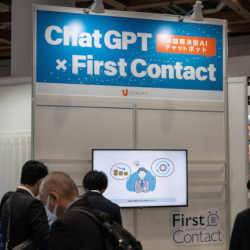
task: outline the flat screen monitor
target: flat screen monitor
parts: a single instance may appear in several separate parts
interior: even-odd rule
[[[128,149],[92,149],[92,158],[93,170],[102,171],[108,176],[108,186],[103,195],[121,207],[148,207],[171,206],[188,206],[188,180],[187,176],[188,172],[187,167],[187,150],[152,150],[138,149],[134,150]]]

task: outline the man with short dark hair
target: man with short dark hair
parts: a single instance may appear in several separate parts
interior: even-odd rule
[[[40,197],[51,213],[57,218],[51,226],[50,241],[49,245],[51,250],[104,250],[104,241],[102,231],[99,225],[87,215],[79,211],[80,209],[88,210],[89,208],[88,204],[83,200],[78,198],[78,191],[74,182],[67,173],[59,172],[55,172],[48,175],[43,181],[40,188]]]
[[[84,199],[90,203],[93,207],[106,213],[110,215],[113,220],[120,224],[122,224],[122,220],[121,216],[120,207],[119,206],[103,196],[103,194],[105,191],[108,185],[108,180],[106,175],[104,172],[98,171],[93,170],[88,172],[83,179],[83,186],[86,192],[86,193],[81,196],[81,199]]]
[[[236,216],[233,227],[230,241],[229,250],[249,250],[250,248],[250,207],[239,212]],[[250,189],[250,181],[248,181],[246,186],[249,191]]]
[[[35,248],[41,250],[48,250],[48,244],[49,232],[47,216],[42,202],[35,198],[38,194],[41,181],[48,173],[48,169],[43,163],[34,160],[30,160],[23,165],[21,173],[21,184],[8,200],[4,203],[1,216],[2,220],[2,229],[5,240],[8,241],[8,249],[11,249],[29,239],[33,242]]]

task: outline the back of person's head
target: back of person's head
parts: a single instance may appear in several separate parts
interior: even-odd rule
[[[21,173],[21,184],[26,185],[34,186],[35,184],[46,176],[48,175],[48,168],[41,162],[33,160],[29,160],[23,165]]]
[[[39,194],[40,198],[43,203],[50,211],[50,212],[54,212],[57,216],[61,217],[64,213],[65,210],[71,202],[72,202],[79,197],[77,196],[79,196],[77,187],[75,183],[69,175],[63,172],[52,172],[43,180],[40,187]]]
[[[103,191],[107,188],[108,182],[108,180],[106,175],[104,172],[98,171],[93,170],[88,172],[83,179],[83,183],[82,183],[85,190],[94,190]]]
[[[53,172],[46,177],[43,181],[40,188],[40,195],[43,194],[48,194],[51,192],[57,192],[61,196],[66,199],[70,200],[76,196],[78,196],[78,191],[77,187],[75,183],[69,175],[63,172],[56,171],[58,172]]]

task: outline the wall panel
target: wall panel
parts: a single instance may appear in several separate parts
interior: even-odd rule
[[[114,109],[102,108],[80,107],[47,107],[43,106],[37,108],[35,116],[35,158],[44,159],[91,160],[91,148],[133,148],[132,127],[132,111],[128,109]]]
[[[112,99],[71,97],[38,96],[38,104],[35,109],[35,141],[35,158],[41,159],[49,166],[50,170],[58,170],[68,172],[76,182],[81,192],[83,191],[81,185],[82,178],[91,168],[91,148],[142,148],[165,149],[188,149],[188,158],[189,206],[185,208],[171,207],[140,208],[122,209],[122,214],[124,226],[134,233],[143,244],[145,250],[157,249],[162,250],[169,248],[173,250],[182,249],[183,245],[174,244],[172,232],[173,228],[171,218],[172,213],[177,212],[194,215],[201,213],[210,209],[217,209],[220,213],[221,230],[226,234],[222,244],[191,244],[187,246],[193,249],[200,249],[201,245],[203,250],[217,250],[226,249],[227,233],[226,227],[227,223],[225,219],[227,215],[227,185],[225,135],[225,116],[223,102],[197,102],[184,100],[180,101],[168,100],[164,101],[144,100],[134,100],[131,104],[128,100],[122,102],[116,98]]]
[[[138,148],[142,147],[164,148],[181,148],[188,149],[188,156],[189,160],[204,160],[202,161],[211,160],[224,160],[225,156],[224,137],[225,139],[224,128],[224,112],[209,112],[166,110],[139,110],[137,120],[138,121],[137,126]]]

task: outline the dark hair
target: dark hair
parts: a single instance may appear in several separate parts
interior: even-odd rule
[[[88,172],[83,179],[83,183],[82,183],[84,188],[90,190],[100,190],[98,191],[104,190],[106,189],[108,184],[108,180],[106,175],[104,172],[98,171],[93,170],[93,171]]]
[[[142,171],[146,173],[147,175],[147,171],[144,167],[140,167],[137,171],[137,173],[138,173]]]
[[[21,175],[21,184],[25,184],[33,186],[34,185],[41,179],[48,175],[48,171],[47,166],[46,166],[42,163],[38,161],[33,160],[29,160],[23,165]]]

